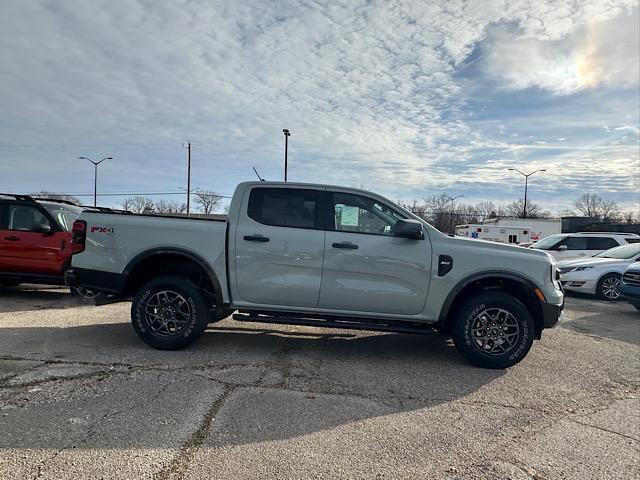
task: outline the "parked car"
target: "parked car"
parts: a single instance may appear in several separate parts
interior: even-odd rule
[[[54,200],[40,200],[26,195],[0,194],[0,286],[13,286],[24,283],[64,285],[64,271],[69,268],[72,255],[75,247],[71,244],[72,236],[70,231],[75,220],[83,209],[66,201]]]
[[[590,257],[617,246],[640,242],[640,238],[637,234],[631,233],[593,232],[582,232],[578,233],[571,233],[551,235],[533,244],[530,248],[544,250],[550,254],[559,261],[580,257]]]
[[[613,248],[592,257],[561,261],[558,265],[561,283],[565,290],[590,294],[606,300],[616,300],[621,296],[620,287],[623,273],[626,267],[635,262],[640,262],[640,243],[634,243]]]
[[[620,291],[624,299],[633,305],[636,309],[640,311],[640,262],[635,262],[627,266],[622,277],[622,282],[620,287]]]
[[[66,277],[68,284],[105,292],[117,297],[133,299],[131,314],[133,327],[143,341],[155,348],[173,350],[188,346],[204,332],[208,324],[223,319],[236,310],[233,318],[241,321],[416,333],[429,333],[435,329],[450,332],[457,348],[472,364],[490,368],[504,368],[519,362],[528,352],[535,338],[540,338],[543,329],[557,324],[564,302],[554,259],[544,252],[471,239],[449,237],[401,207],[374,193],[348,188],[321,185],[272,182],[246,182],[236,187],[226,220],[184,218],[85,211],[73,225],[75,254]]]

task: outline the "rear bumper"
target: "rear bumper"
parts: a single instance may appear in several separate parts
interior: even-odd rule
[[[106,293],[112,295],[120,295],[124,290],[124,278],[122,274],[89,269],[75,268],[65,270],[64,278],[65,284],[70,287],[83,287],[94,291]]]

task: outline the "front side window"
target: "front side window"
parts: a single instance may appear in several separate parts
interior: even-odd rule
[[[568,250],[587,250],[587,237],[569,237],[557,244],[557,246],[553,249],[558,249],[559,246],[566,245]]]
[[[73,223],[79,216],[82,210],[81,208],[71,208],[64,206],[45,204],[44,206],[47,210],[58,222],[65,230],[70,231],[72,227]]]
[[[557,246],[559,241],[567,236],[559,235],[550,235],[532,245],[532,248],[540,249],[545,250],[549,250]]]
[[[37,232],[42,231],[43,227],[50,227],[50,222],[44,214],[36,208],[28,206],[19,205],[9,206],[8,221],[9,219],[8,226],[9,230],[31,231]]]
[[[332,193],[331,207],[333,216],[333,228],[337,231],[385,235],[392,235],[393,228],[397,220],[406,218],[386,205],[376,200],[366,197],[358,195],[341,193]]]
[[[305,189],[281,188],[254,188],[250,194],[248,209],[248,216],[259,223],[274,226],[300,228],[316,228],[316,224],[318,197],[318,191]]]

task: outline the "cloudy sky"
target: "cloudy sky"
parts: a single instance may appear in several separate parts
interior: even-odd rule
[[[549,170],[530,178],[530,198],[555,211],[565,209],[579,195],[590,191],[634,209],[640,209],[639,5],[636,0],[478,1],[220,1],[79,0],[41,1],[4,0],[0,8],[0,51],[2,62],[0,81],[0,191],[50,190],[76,194],[93,192],[93,170],[77,156],[115,157],[100,167],[99,190],[103,192],[178,192],[186,183],[186,152],[180,145],[189,139],[193,144],[193,185],[230,195],[236,183],[255,178],[252,165],[267,179],[283,178],[283,128],[290,128],[289,180],[361,186],[400,200],[419,199],[439,191],[464,196],[468,202],[488,199],[503,203],[523,196],[523,180],[506,168]],[[100,203],[114,205],[122,198],[105,195]]]

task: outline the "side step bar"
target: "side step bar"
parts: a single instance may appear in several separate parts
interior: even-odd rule
[[[378,331],[413,334],[430,335],[438,332],[432,325],[400,321],[391,321],[387,320],[381,321],[374,320],[334,317],[327,319],[315,317],[298,317],[285,315],[281,316],[267,314],[243,313],[236,313],[231,317],[235,320],[246,322],[277,324],[309,326],[315,327]]]

